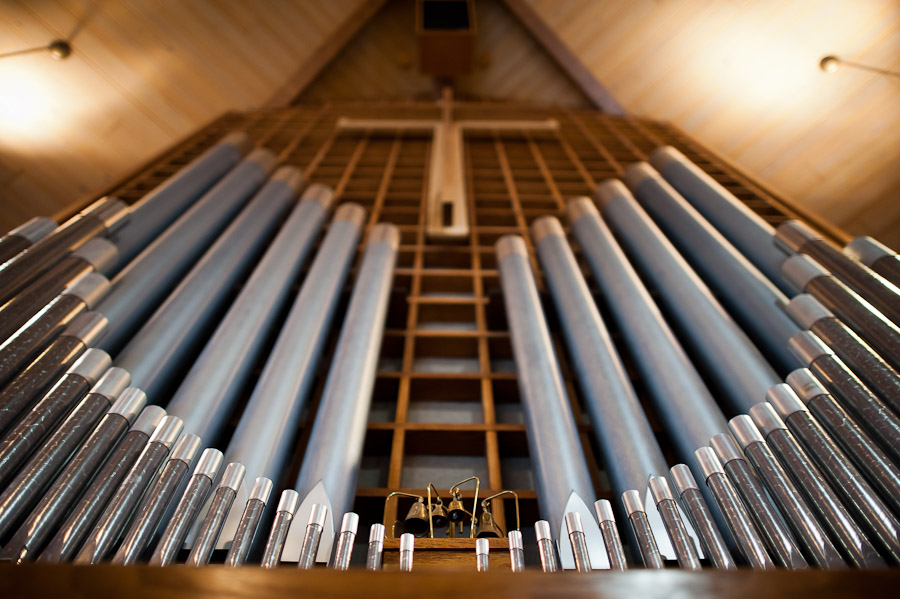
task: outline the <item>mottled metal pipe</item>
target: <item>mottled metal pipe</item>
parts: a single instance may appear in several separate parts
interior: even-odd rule
[[[328,517],[328,510],[327,506],[319,504],[314,504],[310,509],[308,521],[305,528],[297,563],[297,567],[302,570],[307,570],[312,568],[315,563],[324,526]],[[403,561],[403,539],[407,537],[411,538],[413,535],[405,534],[401,539],[401,570]]]
[[[766,443],[763,437],[749,416],[740,414],[729,422],[734,436],[743,449],[748,461],[753,465],[795,536],[798,545],[814,566],[827,569],[842,569],[847,567],[842,557],[814,515],[816,513],[798,489]]]
[[[141,326],[116,357],[116,364],[130,371],[136,386],[142,387],[152,399],[172,391],[172,379],[199,350],[204,331],[215,325],[230,298],[229,291],[244,279],[256,262],[291,205],[304,180],[301,171],[293,167],[281,167],[232,221],[166,299]],[[318,229],[312,229],[308,234],[311,239]]]
[[[581,520],[591,522],[597,536],[591,535],[589,548],[592,564],[602,565],[607,559],[599,531],[589,507],[596,499],[568,397],[563,387],[558,361],[553,348],[523,239],[515,236],[504,236],[497,243],[495,249],[515,361],[519,375],[518,381],[524,412],[527,437],[541,513],[551,524],[554,540],[558,545],[561,567],[573,569],[576,565],[562,525],[565,513],[576,511],[584,516]]]
[[[232,462],[227,465],[204,518],[201,523],[186,563],[192,566],[202,566],[208,564],[217,542],[226,518],[233,505],[237,491],[244,479],[246,470],[242,464]]]
[[[814,333],[833,350],[838,357],[875,393],[897,413],[900,413],[900,374],[893,368],[864,341],[816,299],[807,294],[800,294],[792,299],[787,306],[787,312],[800,326]]]
[[[711,440],[711,446],[716,453],[724,469],[740,496],[763,539],[765,545],[777,564],[788,569],[804,569],[808,567],[808,563],[796,545],[789,531],[781,518],[777,508],[773,505],[761,483],[755,476],[735,440],[727,433],[714,436]]]
[[[366,562],[366,570],[375,571],[381,570],[382,566],[383,550],[385,531],[383,524],[377,523],[371,526],[368,547]]]
[[[789,253],[802,253],[810,256],[827,269],[894,323],[900,322],[900,289],[895,285],[856,261],[848,257],[803,222],[793,219],[780,224],[776,229],[775,242]]]
[[[110,367],[86,396],[80,400],[61,424],[38,448],[0,494],[0,538],[5,538],[8,532],[31,510],[41,497],[44,491],[78,450],[82,443],[127,386],[130,378],[126,370]]]
[[[104,561],[133,515],[146,490],[156,478],[157,474],[183,429],[183,423],[177,417],[165,416],[151,436],[146,446],[118,487],[74,560],[77,564],[94,564]]]
[[[226,135],[222,139],[130,206],[131,214],[129,221],[110,237],[120,249],[120,255],[113,270],[117,271],[127,264],[180,216],[195,201],[235,166],[252,146],[249,136],[243,132],[233,132]]]
[[[332,564],[332,568],[336,570],[347,570],[349,567],[357,531],[359,518],[357,514],[352,512],[344,513],[342,521]]]
[[[580,515],[576,512],[568,512],[564,518],[565,525],[569,542],[574,559],[576,572],[590,572],[592,568],[583,526]],[[478,539],[484,540],[487,545],[487,539]]]
[[[670,468],[670,474],[682,504],[692,523],[704,552],[715,568],[726,570],[736,569],[737,565],[733,559],[710,511],[690,470],[685,464],[679,464]]]
[[[543,572],[555,572],[559,570],[559,563],[556,550],[556,544],[552,536],[551,528],[549,522],[545,520],[541,520],[536,522],[534,526],[541,564]]]
[[[622,498],[624,508],[632,528],[638,550],[645,568],[650,569],[663,569],[665,566],[647,517],[639,492],[635,490],[630,490],[623,493]]]
[[[740,552],[746,562],[754,569],[774,569],[775,565],[768,554],[763,539],[752,520],[738,493],[728,478],[722,465],[713,449],[709,447],[701,447],[694,453],[705,481],[711,490],[724,517]]]
[[[478,538],[475,545],[476,561],[476,572],[485,572],[489,571],[490,563],[489,550],[490,552],[490,545],[488,539],[484,538]]]
[[[96,308],[110,320],[110,330],[99,346],[113,354],[118,353],[174,287],[197,262],[202,254],[262,185],[278,159],[268,150],[260,148],[253,151],[148,246],[112,279],[112,292]]]
[[[109,291],[109,284],[105,277],[96,273],[88,273],[69,285],[64,292],[54,299],[0,345],[0,385],[6,384],[62,333],[73,321],[77,316],[90,309]]]
[[[769,391],[770,403],[762,403],[751,410],[751,416],[766,439],[767,443],[797,484],[798,488],[807,498],[821,521],[828,529],[848,561],[857,567],[884,567],[884,561],[859,527],[820,471],[832,468],[835,460],[847,460],[840,451],[811,418],[797,398],[787,385],[781,384]],[[779,413],[795,409],[792,427],[800,433],[795,436],[786,430],[788,426],[775,412],[773,406],[778,406]],[[800,447],[800,443],[816,452],[815,459],[821,468],[813,466],[809,457]]]
[[[411,572],[413,567],[415,536],[409,533],[404,533],[400,539],[399,562],[399,570],[402,572]]]
[[[862,382],[817,336],[809,332],[802,332],[792,338],[790,347],[834,396],[876,440],[891,457],[895,463],[900,463],[900,417],[896,414],[866,387]]]
[[[213,448],[207,448],[202,453],[184,491],[155,548],[149,560],[149,566],[165,566],[174,562],[183,545],[184,541],[213,486],[224,457],[221,451]]]
[[[723,393],[723,399],[736,411],[742,412],[763,399],[768,388],[780,382],[780,378],[761,353],[714,297],[712,293],[638,204],[624,185],[619,180],[610,180],[598,185],[596,196],[601,212],[642,272],[661,291],[660,300],[671,315],[670,320],[693,350]]]
[[[71,284],[86,274],[94,272],[106,275],[117,254],[115,246],[105,238],[94,238],[77,249],[35,280],[0,307],[0,339],[7,339]]]
[[[510,558],[510,566],[512,572],[519,572],[523,571],[525,567],[524,552],[524,545],[521,531],[517,530],[510,530],[507,535]]]
[[[165,411],[157,406],[147,406],[136,419],[132,427],[122,440],[98,473],[91,484],[77,502],[62,525],[46,548],[40,555],[39,562],[65,562],[71,560],[79,549],[121,482],[146,446],[151,436],[165,416]]]
[[[109,366],[111,361],[108,355],[101,350],[89,349],[69,368],[67,372],[10,430],[0,441],[0,486],[5,486],[19,470],[31,454],[48,435],[52,433],[66,416],[90,390]]]
[[[234,567],[242,565],[246,563],[254,546],[256,535],[265,512],[269,496],[272,490],[273,484],[271,480],[263,477],[258,477],[250,491],[249,497],[239,522],[231,545],[225,559],[225,564]]]
[[[107,320],[97,312],[87,312],[76,317],[62,335],[54,341],[0,392],[0,436],[9,429],[25,410],[29,409],[58,378],[67,369],[91,346],[106,332]]]
[[[117,198],[102,198],[64,223],[50,234],[17,255],[0,266],[0,302],[5,303],[35,279],[51,268],[62,258],[92,238],[98,236],[108,236],[123,225],[129,214],[129,207]]]
[[[702,568],[695,544],[694,539],[689,536],[681,517],[673,495],[665,478],[658,476],[650,477],[649,483],[653,499],[663,521],[666,533],[675,549],[676,557],[680,568],[698,572]]]
[[[352,510],[373,390],[399,243],[399,231],[393,224],[381,223],[370,230],[356,280],[311,432],[303,462],[294,485],[301,497],[298,518],[304,518],[312,503],[320,503],[328,508],[316,562],[327,562],[335,537],[337,515]],[[282,559],[289,560],[296,559],[299,545],[296,536],[290,532]]]
[[[843,251],[849,257],[862,263],[895,285],[900,287],[900,257],[896,252],[872,238],[864,236],[854,239],[846,245]]]
[[[877,444],[838,403],[819,382],[808,369],[798,369],[788,376],[787,381],[809,411],[813,418],[805,418],[803,414],[781,415],[792,428],[800,423],[805,422],[804,429],[814,426],[819,427],[833,439],[848,458],[881,492],[881,497],[891,505],[895,514],[900,513],[900,470]],[[817,457],[818,451],[809,449],[812,456]],[[775,404],[777,410],[780,405]]]
[[[800,330],[783,311],[788,298],[736,248],[647,163],[639,162],[628,165],[623,178],[642,206],[721,301],[747,334],[764,352],[765,357],[782,373],[786,373],[798,366],[796,358],[787,350],[787,340]]]
[[[57,223],[48,217],[34,217],[25,223],[11,230],[0,239],[0,264],[5,263],[53,232],[57,227]]]
[[[0,560],[12,560],[18,563],[34,560],[49,539],[56,527],[62,520],[104,462],[119,440],[123,437],[146,403],[146,396],[139,389],[129,388],[123,391],[110,409],[94,429],[40,500],[36,507],[18,529],[0,554]]]
[[[813,296],[857,333],[887,362],[896,370],[900,371],[900,328],[815,261],[805,255],[797,254],[785,260],[782,268],[786,279],[797,293],[805,292]]]
[[[285,489],[281,494],[271,529],[264,549],[261,563],[262,567],[267,569],[276,568],[279,564],[287,535],[293,521],[299,502],[299,494],[291,489]]]
[[[123,540],[112,560],[112,564],[127,565],[135,563],[139,560],[153,541],[159,526],[171,502],[175,497],[184,478],[188,473],[194,459],[200,450],[201,440],[196,435],[185,434],[180,436],[173,446],[167,462],[163,467],[154,485],[149,487],[123,535]]]
[[[610,564],[610,570],[625,571],[628,567],[627,562],[619,533],[617,527],[613,508],[611,503],[608,500],[602,499],[595,502],[594,506]]]
[[[300,202],[291,213],[248,279],[167,406],[169,412],[185,420],[185,429],[211,442],[219,438],[228,418],[241,395],[274,327],[279,324],[278,318],[291,296],[291,290],[311,250],[333,198],[333,190],[320,184],[312,184],[305,191]],[[338,209],[330,226],[339,235],[338,230],[354,226],[356,216],[362,209],[353,204],[344,204]]]

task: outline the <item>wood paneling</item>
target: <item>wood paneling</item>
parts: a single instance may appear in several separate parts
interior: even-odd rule
[[[0,5],[0,52],[46,44],[56,37],[72,38],[74,54],[60,63],[43,53],[0,60],[0,228],[5,230],[35,214],[53,214],[102,191],[137,166],[227,110],[257,107],[273,94],[362,0],[296,2],[284,0],[114,0],[1,0]]]
[[[817,68],[818,60],[827,53],[896,71],[900,69],[900,5],[894,0],[787,2],[775,0],[712,2],[705,0],[606,0],[527,0],[604,85],[631,113],[671,121],[716,151],[720,152],[785,196],[856,234],[869,233],[896,247],[900,247],[900,169],[896,168],[900,147],[900,80],[846,68],[828,76]]]

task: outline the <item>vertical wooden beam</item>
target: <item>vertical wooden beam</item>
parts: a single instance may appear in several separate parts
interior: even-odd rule
[[[606,113],[616,115],[625,115],[625,110],[565,43],[525,0],[503,0],[504,5],[522,24],[545,50],[572,79],[597,108]]]
[[[315,49],[311,55],[263,105],[267,108],[275,108],[289,105],[316,77],[358,33],[384,5],[386,0],[366,0],[354,11]]]

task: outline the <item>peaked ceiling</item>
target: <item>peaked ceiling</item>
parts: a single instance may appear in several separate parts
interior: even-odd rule
[[[717,2],[698,0],[509,0],[509,5],[525,4],[629,113],[671,121],[784,196],[858,234],[867,233],[900,248],[900,169],[894,165],[900,152],[900,79],[845,68],[829,76],[815,68],[820,56],[832,53],[855,61],[900,71],[900,5],[894,0],[791,2],[764,0]],[[0,228],[7,229],[35,214],[52,214],[97,194],[158,153],[223,112],[261,106],[293,78],[299,66],[320,60],[329,41],[364,4],[363,0],[331,0],[292,2],[237,0],[0,0],[0,53],[46,44],[55,37],[71,39],[75,52],[67,61],[55,62],[44,53],[0,60]],[[476,0],[478,32],[473,73],[455,82],[458,97],[582,107],[591,106],[588,98],[500,0]],[[432,97],[435,83],[417,73],[412,0],[394,0],[379,11],[297,97],[301,103],[320,103],[328,100]]]

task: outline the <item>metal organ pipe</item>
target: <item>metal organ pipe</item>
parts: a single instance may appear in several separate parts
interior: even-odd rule
[[[846,245],[843,251],[846,255],[868,267],[896,286],[900,286],[900,256],[894,251],[871,237],[863,236],[854,239]]]
[[[0,238],[0,264],[5,263],[54,231],[57,227],[57,223],[52,219],[45,217],[35,217],[11,230]]]

